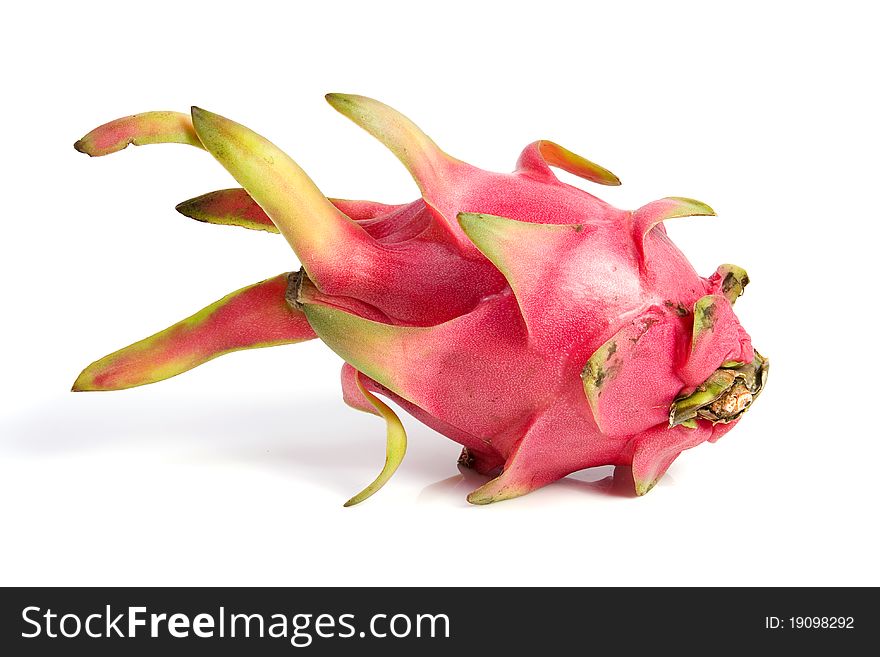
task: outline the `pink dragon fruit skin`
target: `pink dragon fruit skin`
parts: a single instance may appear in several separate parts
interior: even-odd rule
[[[303,269],[240,290],[160,333],[94,362],[78,377],[73,390],[116,390],[163,380],[232,350],[291,343],[318,337],[345,360],[342,372],[343,397],[351,407],[382,416],[387,422],[387,459],[379,478],[346,504],[358,503],[378,490],[399,466],[406,448],[406,434],[396,414],[376,396],[389,398],[419,420],[465,447],[461,463],[493,478],[468,496],[470,503],[483,504],[519,496],[582,469],[602,465],[631,465],[637,494],[648,492],[682,450],[719,438],[735,424],[764,387],[769,363],[754,350],[731,307],[749,280],[742,268],[724,264],[709,278],[701,278],[667,236],[662,221],[677,217],[715,214],[707,205],[685,198],[662,198],[633,212],[618,210],[580,189],[557,180],[550,165],[602,185],[620,184],[612,173],[548,140],[527,145],[512,174],[489,173],[447,155],[408,119],[386,105],[362,96],[329,94],[329,104],[387,145],[415,177],[423,197],[404,206],[326,198],[294,161],[267,140],[239,124],[196,107],[190,115],[153,111],[107,123],[88,134],[74,146],[89,155],[103,155],[133,144],[183,142],[209,151],[244,188],[213,192],[178,205],[178,211],[197,220],[282,233],[296,253]]]

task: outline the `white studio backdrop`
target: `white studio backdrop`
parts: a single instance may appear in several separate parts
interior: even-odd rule
[[[21,5],[7,10],[0,54],[4,62],[3,147],[2,321],[0,325],[0,583],[140,585],[546,584],[611,585],[878,585],[876,474],[880,443],[875,421],[877,182],[876,20],[868,3],[744,3],[722,9],[706,3],[252,3],[151,3],[135,10],[116,3]],[[292,154],[328,196],[402,202],[416,197],[417,188],[393,155],[322,101],[329,91],[364,94],[383,100],[411,117],[448,152],[487,169],[511,170],[522,146],[540,137],[556,141],[620,174],[622,188],[597,188],[560,173],[619,207],[634,208],[666,195],[692,196],[713,205],[719,217],[670,221],[669,234],[705,276],[725,261],[745,266],[753,280],[736,312],[773,367],[765,393],[736,429],[718,443],[686,452],[649,496],[633,499],[608,468],[580,473],[523,498],[478,509],[463,500],[482,480],[458,474],[458,446],[402,414],[410,436],[410,451],[392,482],[362,506],[343,510],[342,503],[377,475],[385,453],[382,422],[344,406],[339,393],[339,358],[318,342],[232,354],[167,382],[119,393],[68,393],[78,371],[93,360],[165,327],[237,288],[299,266],[278,236],[195,223],[175,213],[175,203],[235,183],[209,155],[184,146],[144,147],[93,160],[73,151],[72,142],[98,124],[134,112],[199,105],[249,125]]]

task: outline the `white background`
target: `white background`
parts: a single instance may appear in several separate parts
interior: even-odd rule
[[[384,3],[155,2],[132,6],[121,3],[18,4],[4,12],[3,62],[0,380],[0,583],[146,585],[520,584],[877,585],[877,359],[878,131],[876,18],[860,3],[737,3],[718,10],[712,3]],[[143,147],[96,160],[77,154],[71,143],[96,125],[128,113],[199,105],[248,124],[290,152],[328,195],[403,203],[418,190],[394,156],[323,102],[326,91],[369,94],[407,113],[449,153],[489,169],[510,171],[522,145],[539,138],[553,139],[608,167],[624,180],[622,188],[588,188],[619,207],[633,208],[668,194],[708,201],[720,216],[671,221],[668,231],[702,274],[727,261],[746,267],[753,280],[736,311],[773,368],[765,395],[727,438],[685,453],[650,495],[632,499],[606,468],[582,473],[523,498],[486,507],[469,507],[464,495],[482,482],[455,469],[458,446],[406,417],[410,452],[393,480],[367,503],[345,510],[341,503],[375,477],[385,453],[382,422],[344,406],[338,392],[339,359],[319,342],[227,356],[170,381],[121,393],[72,394],[67,391],[82,366],[168,325],[239,287],[298,266],[282,238],[193,222],[174,212],[176,202],[235,183],[203,152],[184,146]]]

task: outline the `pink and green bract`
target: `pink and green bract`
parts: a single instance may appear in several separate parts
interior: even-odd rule
[[[231,351],[293,343],[318,338],[343,358],[342,395],[349,406],[381,416],[387,423],[386,463],[377,479],[347,504],[368,498],[391,477],[406,451],[406,435],[398,416],[377,395],[383,396],[464,448],[460,463],[492,478],[468,496],[470,503],[484,504],[522,495],[582,469],[602,465],[631,466],[637,494],[648,492],[682,451],[719,438],[735,424],[763,388],[769,364],[753,348],[731,307],[749,280],[743,269],[724,264],[709,278],[700,277],[668,237],[662,222],[677,217],[715,214],[706,204],[677,196],[652,202],[633,212],[619,210],[584,191],[556,179],[553,166],[597,184],[619,185],[613,173],[550,141],[537,141],[524,148],[513,173],[489,173],[447,155],[411,121],[386,105],[362,96],[329,94],[329,104],[388,146],[416,179],[422,198],[403,205],[326,198],[301,168],[275,145],[242,125],[194,106],[191,113],[150,112],[116,120],[97,128],[75,144],[77,150],[98,157],[134,144],[183,143],[207,150],[242,186],[204,195],[176,206],[181,213],[200,221],[281,233],[303,267],[238,290],[168,329],[92,363],[77,379],[73,390],[115,390],[158,382]]]

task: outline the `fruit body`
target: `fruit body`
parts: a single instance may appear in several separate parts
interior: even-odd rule
[[[388,397],[421,421],[464,446],[463,463],[493,478],[468,496],[469,502],[487,503],[521,495],[581,469],[601,465],[631,465],[637,494],[648,491],[683,450],[718,438],[732,427],[762,390],[768,367],[735,317],[732,306],[749,280],[742,268],[724,264],[709,278],[700,277],[668,237],[662,222],[675,217],[715,214],[704,203],[676,197],[655,201],[633,212],[619,210],[578,188],[557,180],[550,165],[600,184],[620,184],[611,172],[553,143],[542,140],[526,146],[512,174],[488,173],[445,154],[414,124],[391,108],[366,97],[330,94],[329,103],[387,145],[415,177],[423,197],[404,206],[326,198],[293,160],[266,139],[230,120],[194,107],[191,116],[156,111],[104,124],[76,143],[76,149],[99,156],[135,143],[184,143],[207,149],[243,187],[213,192],[178,205],[178,211],[197,220],[281,233],[294,250],[303,268],[240,290],[165,331],[95,362],[80,375],[74,390],[110,390],[163,380],[231,350],[291,343],[318,337],[345,360],[342,375],[344,400],[353,407],[382,416],[388,423],[387,461],[378,479],[348,503],[356,503],[377,491],[399,464],[407,444],[398,416],[375,395]]]

